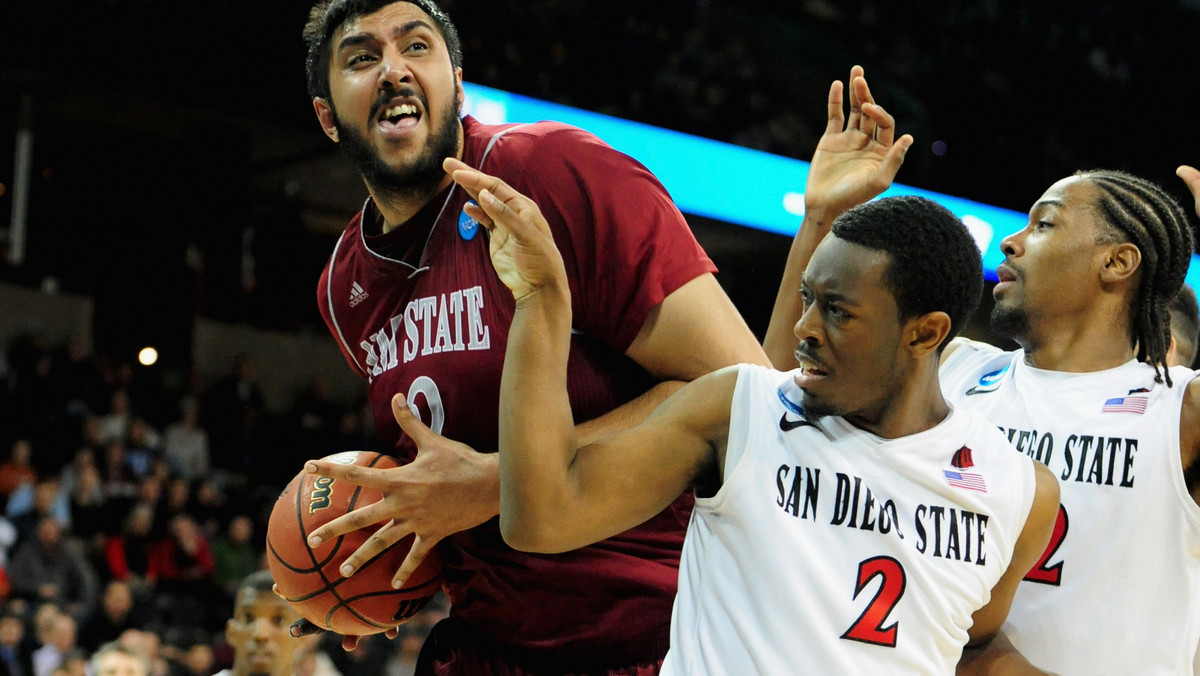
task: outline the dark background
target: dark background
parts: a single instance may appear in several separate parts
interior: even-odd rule
[[[1052,182],[1080,168],[1122,168],[1148,176],[1192,204],[1174,170],[1181,163],[1200,164],[1194,85],[1200,54],[1200,11],[1195,0],[1072,3],[1014,0],[879,2],[752,2],[660,0],[648,2],[489,1],[444,3],[464,37],[466,80],[806,160],[824,126],[824,99],[830,80],[845,78],[852,64],[863,64],[877,97],[917,139],[898,180],[1022,211]],[[305,93],[300,33],[309,3],[279,0],[92,0],[8,3],[0,17],[0,232],[5,232],[12,211],[15,132],[22,123],[34,132],[34,153],[28,239],[24,264],[2,269],[6,279],[95,297],[95,348],[122,358],[147,342],[158,343],[165,361],[186,364],[194,316],[286,330],[323,332],[313,299],[316,278],[338,232],[366,194],[356,175],[320,131]],[[689,217],[702,242],[721,268],[719,278],[756,332],[764,331],[788,238]]]

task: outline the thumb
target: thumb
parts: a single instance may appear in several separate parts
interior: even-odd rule
[[[905,159],[907,153],[914,141],[913,137],[909,134],[905,134],[898,139],[889,149],[883,161],[880,172],[890,186]]]
[[[396,393],[391,401],[394,418],[403,432],[413,440],[419,447],[433,434],[429,427],[424,424],[407,402],[403,394]]]

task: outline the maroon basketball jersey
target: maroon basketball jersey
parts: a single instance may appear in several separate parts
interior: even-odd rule
[[[404,462],[412,459],[416,448],[399,430],[389,409],[392,394],[402,392],[434,431],[484,452],[496,451],[499,386],[514,300],[491,266],[486,232],[463,214],[467,193],[453,186],[410,222],[386,235],[378,235],[377,214],[370,202],[348,225],[321,277],[318,290],[319,309],[352,368],[366,379],[378,432]],[[582,130],[558,123],[488,126],[466,117],[463,162],[497,176],[538,204],[563,255],[573,296],[574,326],[569,365],[569,395],[578,422],[592,419],[647,390],[654,381],[624,354],[653,307],[686,282],[715,269],[662,185],[645,167]],[[520,647],[553,649],[619,646],[667,629],[676,586],[679,555],[692,501],[687,495],[647,523],[595,545],[557,556],[516,552],[502,542],[497,518],[442,543],[453,614],[503,641]]]

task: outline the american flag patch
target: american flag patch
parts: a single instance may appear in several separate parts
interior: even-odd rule
[[[1144,414],[1148,404],[1148,397],[1144,396],[1125,396],[1106,400],[1102,408],[1102,412],[1126,412],[1140,414]]]
[[[950,486],[983,492],[987,492],[985,480],[980,474],[947,470],[942,470],[947,482]]]

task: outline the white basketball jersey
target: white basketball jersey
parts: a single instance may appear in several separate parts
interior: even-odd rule
[[[1016,647],[1038,667],[1067,676],[1191,674],[1200,633],[1200,510],[1188,493],[1182,471],[1179,437],[1181,406],[1188,382],[1198,374],[1181,366],[1170,369],[1173,388],[1154,381],[1154,368],[1134,361],[1110,370],[1090,373],[1066,373],[1034,369],[1024,362],[1024,351],[1005,352],[987,344],[970,341],[951,354],[941,369],[941,382],[949,400],[979,412],[1004,432],[1019,451],[1046,464],[1060,480],[1061,504],[1058,523],[1044,559],[1029,572],[1018,591],[1005,628]]]
[[[991,590],[1005,570],[1032,503],[1035,484],[1033,463],[1015,452],[993,426],[975,414],[956,409],[936,428],[890,441],[865,432],[836,417],[807,422],[791,374],[743,364],[735,386],[723,486],[713,497],[697,499],[682,553],[679,588],[672,617],[671,646],[662,670],[664,675],[897,674],[953,674],[975,612],[989,601]]]

